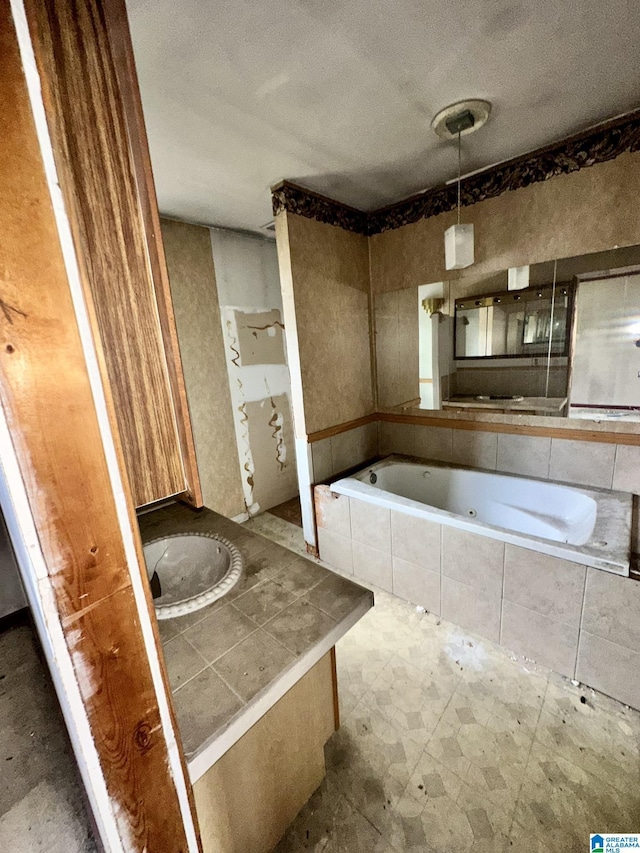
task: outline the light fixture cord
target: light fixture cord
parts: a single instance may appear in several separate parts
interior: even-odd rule
[[[460,225],[461,215],[461,132],[462,131],[458,130],[458,175],[457,198],[457,224]]]
[[[548,398],[549,394],[550,368],[550,363],[552,347],[553,329],[556,290],[557,270],[557,258],[554,262],[552,297],[550,317],[549,338],[546,375],[545,398]]]

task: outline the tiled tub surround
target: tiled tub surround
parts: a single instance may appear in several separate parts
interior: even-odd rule
[[[343,573],[372,586],[379,587],[570,678],[574,678],[640,710],[640,582],[469,532],[356,499],[334,494],[328,486],[316,486],[315,496],[320,558]]]
[[[601,489],[586,489],[534,478],[476,470],[439,462],[428,462],[415,458],[393,455],[331,484],[332,492],[421,518],[564,559],[625,575],[629,575],[632,499],[630,494]]]
[[[197,512],[175,504],[140,517],[143,542],[169,533],[197,531],[222,534],[238,547],[246,561],[241,581],[223,598],[202,610],[174,619],[158,622],[178,720],[192,781],[196,780],[256,723],[318,660],[325,655],[374,603],[371,592],[274,543],[206,509]]]
[[[610,443],[493,432],[482,430],[477,422],[472,430],[448,427],[443,416],[441,426],[384,422],[378,424],[380,455],[397,453],[477,468],[561,481],[575,485],[618,490],[634,494],[631,551],[640,554],[640,446],[616,445]],[[520,420],[524,426],[540,424],[540,419],[523,416]]]
[[[376,457],[378,453],[378,422],[373,422],[347,430],[336,435],[312,442],[311,449],[313,468],[313,483],[321,483],[335,475],[353,468]]]

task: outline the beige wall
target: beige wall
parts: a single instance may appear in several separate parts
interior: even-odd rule
[[[220,315],[209,232],[207,228],[164,219],[161,224],[189,404],[197,458],[205,506],[228,517],[235,517],[245,511],[230,398]]]
[[[367,237],[287,212],[288,238],[305,414],[306,432],[310,433],[369,414],[374,410],[372,383],[369,319],[369,270]]]
[[[386,407],[397,406],[414,400],[420,397],[419,377],[419,306],[417,289],[412,287],[397,291],[392,291],[376,294],[374,298],[374,316],[376,351],[376,367],[378,394],[378,405]]]
[[[472,274],[477,275],[516,266],[610,249],[640,243],[640,217],[637,212],[640,193],[640,153],[626,153],[611,161],[504,194],[462,209],[462,219],[475,225],[476,260]],[[471,271],[445,271],[444,266],[444,230],[455,222],[457,215],[454,211],[373,236],[370,240],[373,292],[395,290],[431,282],[462,277]]]

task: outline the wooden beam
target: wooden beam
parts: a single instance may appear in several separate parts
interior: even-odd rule
[[[112,432],[116,419],[90,325],[91,306],[85,302],[71,230],[57,182],[66,183],[79,177],[67,171],[57,176],[22,0],[0,0],[0,111],[7,117],[0,140],[4,180],[0,201],[1,258],[0,271],[0,449],[2,499],[30,601],[50,663],[101,839],[106,851],[198,851],[199,845],[158,640],[120,444]],[[91,246],[84,245],[84,265],[92,263]],[[83,48],[89,55],[92,36],[87,31]],[[101,222],[99,206],[86,213]],[[124,231],[135,227],[130,218],[121,224]],[[87,6],[80,3],[79,20],[87,15]],[[63,26],[57,36],[68,37]]]
[[[110,381],[122,444],[135,504],[141,505],[184,492],[186,487],[153,280],[132,146],[136,141],[129,136],[119,81],[105,14],[107,5],[97,0],[26,0],[25,4],[60,184],[81,264],[83,283],[90,293]]]
[[[176,418],[176,422],[186,483],[185,501],[198,508],[204,505],[198,470],[194,442],[167,268],[147,137],[138,84],[133,50],[124,0],[111,0],[103,6],[124,113],[137,188],[141,206],[142,222],[145,231],[168,372]]]

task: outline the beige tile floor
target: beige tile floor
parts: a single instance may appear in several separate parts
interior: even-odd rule
[[[278,846],[277,853],[310,850],[319,853],[414,853],[465,853],[469,851],[588,851],[590,832],[640,832],[640,714],[587,688],[576,686],[554,674],[385,593],[376,592],[376,606],[336,647],[343,723],[326,747],[327,777]],[[293,547],[301,547],[292,530],[264,516],[251,522],[283,543],[288,535]]]

